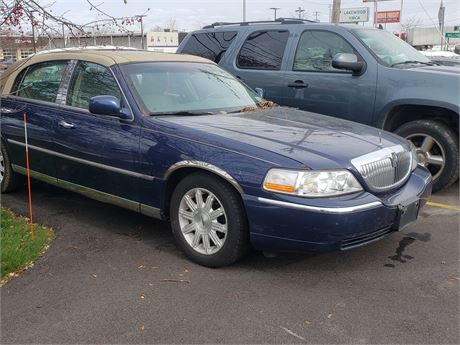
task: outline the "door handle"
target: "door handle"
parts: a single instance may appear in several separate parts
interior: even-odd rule
[[[58,122],[59,126],[67,129],[71,129],[75,128],[75,125],[71,123],[69,123],[63,120],[62,120]]]
[[[291,83],[288,83],[288,87],[299,88],[307,88],[308,86],[308,84],[303,82],[302,80],[297,80]]]

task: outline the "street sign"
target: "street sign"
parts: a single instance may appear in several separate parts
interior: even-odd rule
[[[445,34],[445,38],[460,38],[460,32],[446,32]]]
[[[452,30],[456,31],[460,31],[460,25],[454,26],[454,29]]]
[[[368,22],[369,20],[369,7],[364,7],[360,8],[349,8],[341,9],[340,14],[340,23],[349,23],[364,22]]]
[[[400,22],[400,10],[397,10],[393,11],[380,11],[375,13],[374,18],[374,23],[379,24],[392,23],[396,23]]]

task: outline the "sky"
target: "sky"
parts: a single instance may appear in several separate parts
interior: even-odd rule
[[[207,24],[222,21],[242,21],[243,5],[243,0],[127,0],[126,4],[121,0],[90,0],[95,4],[100,4],[100,9],[116,17],[144,14],[150,7],[144,22],[146,31],[158,25],[162,27],[166,26],[171,19],[175,20],[178,30],[188,31],[198,29]],[[290,17],[297,16],[295,10],[299,7],[305,10],[304,15],[305,19],[315,19],[314,12],[319,12],[318,19],[322,22],[329,22],[329,10],[332,0],[246,0],[246,6],[247,20],[272,20],[274,15],[270,7],[279,7],[277,17]],[[402,22],[412,21],[417,22],[419,26],[427,27],[437,25],[437,15],[441,0],[403,0]],[[90,7],[85,0],[56,0],[50,8],[57,14],[64,14],[69,19],[80,24],[102,18],[96,11],[89,11]],[[446,9],[445,26],[460,25],[460,0],[442,0]],[[365,3],[361,0],[342,0],[341,8],[370,7],[371,14],[373,10],[373,3]],[[401,0],[386,0],[378,2],[378,10],[400,10]],[[391,24],[386,28],[391,31],[399,30],[399,24]],[[46,0],[42,0],[41,4],[47,4]],[[364,24],[371,26],[371,22]]]

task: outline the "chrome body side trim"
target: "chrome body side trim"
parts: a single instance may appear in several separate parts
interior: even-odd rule
[[[164,219],[162,218],[160,209],[148,205],[142,204],[140,204],[140,213],[144,215],[159,219]]]
[[[270,199],[258,197],[258,201],[275,206],[282,207],[292,208],[301,210],[321,213],[340,214],[344,214],[367,210],[382,206],[382,203],[378,201],[373,202],[354,206],[342,207],[332,208],[334,207],[322,207],[306,205],[287,202]]]
[[[135,172],[103,164],[75,157],[64,154],[50,150],[32,145],[29,144],[28,146],[30,150],[31,149],[46,153],[54,156],[70,160],[84,164],[107,170],[122,174],[131,176],[151,181],[155,179],[155,177]],[[25,147],[25,143],[9,139],[8,138],[8,142],[14,144]]]
[[[30,176],[36,179],[83,195],[88,197],[105,203],[109,203],[118,206],[152,217],[161,219],[161,214],[160,209],[134,201],[117,196],[104,192],[83,186],[67,181],[49,176],[36,171],[30,170]],[[20,166],[12,164],[12,168],[15,172],[26,175],[27,173],[26,169]]]
[[[174,164],[168,168],[164,175],[165,181],[173,172],[182,168],[186,168],[190,167],[195,168],[206,170],[214,173],[219,176],[223,178],[228,182],[234,187],[235,187],[240,194],[244,194],[243,190],[237,181],[229,174],[225,171],[211,164],[205,162],[192,160],[184,160],[186,161],[181,161]]]
[[[41,181],[57,186],[58,182],[57,178],[34,171],[35,170],[30,170],[30,176],[34,178]],[[22,175],[27,175],[27,171],[26,168],[24,168],[15,164],[11,164],[12,170],[17,173],[24,174]]]

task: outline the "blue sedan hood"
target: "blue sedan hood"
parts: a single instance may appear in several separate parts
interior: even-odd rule
[[[238,152],[247,153],[248,145],[294,159],[304,166],[315,168],[330,168],[336,166],[349,167],[351,159],[382,148],[399,144],[406,145],[404,139],[387,132],[356,123],[327,116],[284,107],[280,107],[261,111],[221,115],[172,117],[161,117],[162,120],[202,132],[206,132],[210,141],[215,136],[229,140],[234,143],[239,143]],[[200,142],[206,136],[200,135]],[[220,144],[225,145],[222,139]]]

